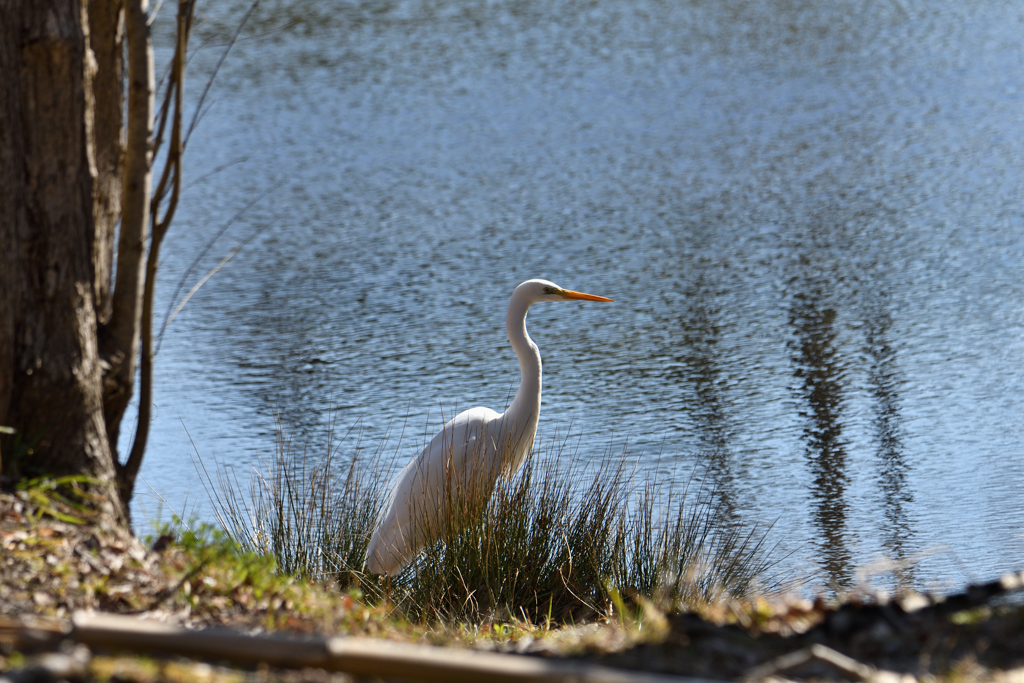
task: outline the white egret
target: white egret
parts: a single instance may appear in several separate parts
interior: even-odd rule
[[[525,322],[529,307],[538,302],[577,300],[612,302],[609,298],[567,290],[545,280],[533,279],[518,285],[511,296],[506,317],[506,332],[520,364],[521,382],[511,404],[502,414],[483,406],[464,411],[448,422],[419,455],[404,468],[393,490],[389,506],[369,542],[366,567],[372,573],[394,574],[407,565],[423,547],[437,539],[448,519],[453,503],[461,507],[468,502],[487,502],[499,474],[516,472],[532,447],[538,424],[541,400],[542,366],[539,350],[527,333]]]

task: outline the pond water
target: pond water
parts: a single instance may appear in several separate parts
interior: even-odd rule
[[[319,452],[332,408],[342,432],[354,427],[341,451],[385,438],[404,461],[441,425],[441,413],[483,404],[501,410],[519,377],[502,325],[513,286],[533,276],[615,299],[615,304],[537,305],[527,324],[545,359],[541,440],[571,434],[582,466],[628,447],[644,473],[680,490],[696,469],[717,492],[729,519],[746,527],[769,524],[782,570],[809,580],[849,587],[880,556],[911,563],[903,577],[918,587],[948,589],[1024,567],[1024,28],[1021,3],[893,0],[889,2],[539,0],[444,2],[278,0],[261,3],[218,76],[188,150],[188,188],[164,250],[158,311],[169,305],[176,285],[218,230],[227,230],[185,279],[184,292],[238,245],[240,251],[200,289],[168,328],[157,361],[153,431],[134,512],[140,530],[175,511],[210,516],[192,456],[245,468],[273,454],[276,415],[294,441]],[[193,103],[247,3],[219,2],[200,18],[191,82]]]

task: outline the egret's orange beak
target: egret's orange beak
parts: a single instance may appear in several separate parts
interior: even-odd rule
[[[612,302],[612,299],[596,295],[595,295],[563,289],[558,293],[567,299],[582,300],[604,302]]]

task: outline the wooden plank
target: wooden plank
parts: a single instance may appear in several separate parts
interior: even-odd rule
[[[316,667],[346,672],[357,676],[416,681],[454,683],[485,680],[489,683],[687,683],[721,683],[703,679],[678,677],[615,669],[584,662],[547,659],[517,655],[418,645],[367,638],[293,638],[269,635],[250,636],[223,629],[193,630],[123,615],[88,613],[76,613],[73,617],[73,638],[92,647],[173,654],[209,660],[224,660],[248,664],[262,662],[281,667]]]

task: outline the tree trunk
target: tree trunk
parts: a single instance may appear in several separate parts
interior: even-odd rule
[[[89,42],[96,60],[97,68],[93,81],[95,112],[94,120],[95,158],[97,173],[94,188],[94,207],[95,239],[93,253],[96,278],[94,288],[98,321],[102,325],[107,324],[112,312],[111,282],[113,269],[113,251],[115,231],[121,212],[121,189],[124,155],[123,129],[124,119],[122,102],[124,86],[123,51],[124,22],[122,0],[89,0]]]
[[[111,492],[115,474],[114,457],[107,438],[101,392],[102,371],[97,338],[98,314],[105,306],[106,291],[94,260],[97,251],[105,253],[107,227],[97,225],[97,180],[93,80],[98,65],[89,45],[88,7],[75,0],[0,0],[0,260],[0,423],[17,429],[15,437],[4,437],[0,449],[5,476],[40,474],[90,474]]]
[[[157,197],[151,202],[154,147],[153,135],[155,79],[147,0],[0,0],[0,428],[0,476],[7,479],[39,475],[88,475],[109,503],[104,510],[124,522],[146,442],[152,371],[152,299],[160,245],[181,195],[182,95],[186,51],[194,6],[191,0],[178,1],[178,42],[165,107],[174,99],[170,148]],[[116,448],[120,421],[132,393],[144,309],[146,313],[141,382],[140,428],[127,463],[119,465]],[[115,273],[114,235],[121,226]],[[125,42],[129,90],[125,90]],[[163,201],[164,218],[155,220]],[[168,118],[161,117],[161,138]]]

